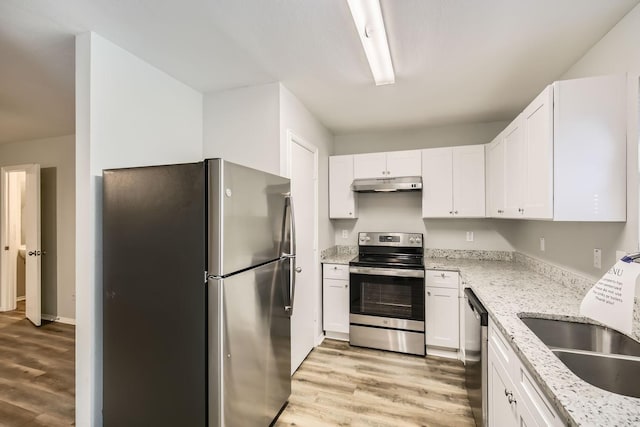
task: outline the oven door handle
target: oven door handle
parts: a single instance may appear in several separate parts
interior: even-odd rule
[[[424,270],[404,269],[383,268],[350,266],[348,271],[353,274],[371,275],[386,276],[401,277],[424,278]]]

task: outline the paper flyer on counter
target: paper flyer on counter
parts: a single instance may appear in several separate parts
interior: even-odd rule
[[[580,314],[600,322],[612,328],[627,334],[632,332],[634,302],[636,288],[636,281],[640,273],[640,264],[632,262],[627,262],[620,260],[592,287],[583,300],[580,307]]]

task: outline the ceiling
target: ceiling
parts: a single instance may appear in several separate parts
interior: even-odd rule
[[[548,83],[558,78],[640,1],[640,0],[381,0],[396,76],[396,85],[375,87],[345,0],[1,0],[0,5],[0,143],[74,133],[74,34],[92,30],[202,93],[278,81],[294,93],[320,121],[336,134],[385,129],[510,120]]]

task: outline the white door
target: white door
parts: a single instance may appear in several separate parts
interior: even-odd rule
[[[40,203],[40,166],[36,164],[26,166],[26,189],[25,194],[26,200],[24,228],[26,227],[25,233],[26,247],[26,270],[25,275],[26,307],[26,316],[35,326],[41,326],[41,257],[42,253],[41,246]]]
[[[316,169],[314,153],[293,140],[291,144],[291,190],[294,206],[296,237],[296,258],[297,263],[296,282],[293,311],[291,322],[291,373],[293,374],[314,346],[315,321],[316,269],[314,253],[316,200],[315,199],[315,179]]]

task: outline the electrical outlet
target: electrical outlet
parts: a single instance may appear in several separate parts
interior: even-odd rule
[[[545,239],[544,237],[540,237],[539,242],[540,247],[540,251],[545,251]]]
[[[596,247],[593,251],[593,264],[594,268],[596,268],[600,269],[601,267],[602,257],[602,253],[601,249],[597,248]]]
[[[342,230],[342,237],[343,239],[347,239],[348,237],[348,230]]]
[[[466,241],[469,242],[473,242],[474,240],[474,233],[473,231],[470,231],[466,232]]]

